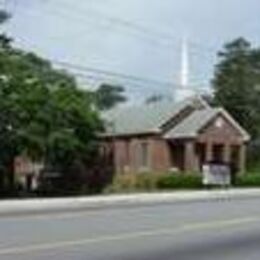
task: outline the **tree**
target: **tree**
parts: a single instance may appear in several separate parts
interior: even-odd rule
[[[213,84],[215,92],[215,102],[225,107],[243,127],[248,130],[252,137],[260,136],[260,86],[260,50],[252,48],[249,42],[242,38],[239,38],[225,45],[223,51],[218,53],[219,61],[216,66]]]
[[[126,102],[127,99],[125,95],[125,91],[123,87],[121,86],[108,84],[104,83],[105,84],[100,85],[98,89],[93,93],[96,103],[97,107],[101,110],[105,110],[110,109],[118,105],[118,104]]]
[[[88,93],[78,89],[73,77],[69,75],[64,71],[57,70],[52,67],[51,63],[38,57],[34,54],[13,48],[10,43],[7,44],[0,44],[0,146],[1,144],[0,155],[1,165],[0,169],[2,176],[6,176],[9,184],[9,188],[13,186],[14,182],[13,166],[15,157],[23,153],[29,154],[32,159],[44,159],[45,163],[57,168],[66,176],[77,172],[72,166],[79,165],[83,165],[86,160],[96,152],[96,133],[101,129],[102,125],[97,112],[93,107],[93,102]],[[70,169],[74,169],[74,173]]]
[[[0,10],[0,24],[1,24],[7,21],[11,16],[9,13],[4,10]]]

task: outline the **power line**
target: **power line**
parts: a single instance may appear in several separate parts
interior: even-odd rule
[[[144,89],[148,92],[145,93],[151,92],[156,93],[166,93],[170,94],[173,90],[170,88],[159,88],[155,86],[151,85],[147,85],[139,82],[130,82],[126,80],[122,81],[117,79],[111,79],[104,76],[98,75],[88,75],[84,73],[74,72],[71,73],[78,78],[78,82],[82,85],[83,84],[89,85],[91,81],[93,82],[95,86],[92,87],[97,87],[104,83],[115,85],[121,85],[125,87],[126,91],[131,92],[136,92],[144,94]]]
[[[118,84],[127,85],[130,89],[139,91],[144,89],[148,90],[170,92],[175,84],[168,82],[161,82],[153,79],[149,79],[127,74],[90,67],[57,60],[55,59],[48,59],[51,63],[57,66],[56,68],[64,70],[68,72],[77,78],[80,83],[89,84],[91,80],[96,86],[103,83],[112,82],[112,84]],[[26,45],[29,45],[36,49],[36,45],[26,42]],[[19,39],[20,44],[25,44],[24,40]],[[158,88],[162,86],[164,88]]]
[[[64,70],[74,76],[75,76],[78,81],[78,82],[89,85],[91,83],[89,82],[94,82],[94,85],[97,86],[101,84],[106,82],[107,83],[112,82],[112,84],[124,85],[127,84],[131,89],[140,90],[146,89],[149,90],[157,90],[158,92],[158,88],[151,84],[151,80],[149,80],[150,85],[145,84],[145,79],[142,78],[142,80],[140,83],[140,78],[135,77],[135,79],[132,78],[132,76],[123,74],[123,75],[113,72],[109,72],[109,73],[102,70],[101,74],[99,69],[89,68],[88,67],[89,71],[83,70],[82,66],[60,61],[48,59],[51,63],[57,66],[56,68]],[[163,92],[164,91],[168,90],[167,89],[164,84]],[[23,42],[19,41],[21,42],[19,43],[25,43]]]
[[[141,82],[156,85],[164,86],[168,86],[168,87],[173,85],[173,83],[160,81],[155,79],[151,79],[145,78],[139,76],[131,75],[119,72],[97,68],[75,64],[70,62],[62,61],[54,59],[49,59],[52,63],[64,68],[72,70],[77,71],[78,76],[82,76],[87,75],[82,73],[89,73],[95,74],[112,77],[124,79],[130,81]],[[30,44],[29,44],[20,38],[17,38],[20,43],[32,46],[31,42]]]
[[[89,76],[85,74],[90,72],[95,74],[98,75],[112,76],[113,77],[126,80],[132,82],[137,82],[145,84],[149,84],[149,87],[155,86],[167,88],[182,89],[190,89],[190,87],[185,87],[178,84],[172,82],[160,81],[154,79],[146,78],[141,77],[127,74],[102,69],[85,66],[79,65],[74,64],[62,61],[52,60],[50,61],[53,63],[59,65],[67,69],[74,70],[78,70],[82,72],[77,74],[83,77],[87,77]],[[207,88],[197,87],[196,85],[196,90],[200,90],[205,91],[206,89]]]
[[[172,35],[160,32],[156,32],[149,28],[138,24],[131,21],[125,20],[117,17],[111,16],[89,8],[79,9],[75,8],[75,5],[71,5],[63,3],[63,5],[58,7],[60,9],[54,9],[48,10],[48,12],[52,11],[51,12],[63,19],[73,19],[81,23],[86,24],[87,18],[89,23],[91,20],[93,25],[103,27],[105,25],[94,23],[88,15],[90,14],[94,15],[94,19],[96,15],[99,19],[108,22],[105,26],[113,24],[116,25],[116,28],[127,29],[127,31],[138,32],[140,37],[148,39],[143,36],[149,36],[149,41],[153,43],[161,44],[169,47],[177,45],[176,40],[178,41],[181,40]],[[197,50],[195,52],[194,48],[191,52],[198,55],[204,54],[205,56],[205,51],[212,53],[212,52],[216,53],[214,49],[203,47],[203,52],[200,44],[192,42],[189,44]],[[35,12],[31,10],[26,9],[25,12],[34,13],[35,15]],[[77,16],[70,15],[74,13]],[[72,10],[78,10],[76,12]]]
[[[161,42],[161,38],[163,38],[163,37],[168,39],[168,46],[170,46],[169,44],[173,45],[175,41],[170,41],[170,37],[172,36],[166,35],[160,35],[160,33],[154,34],[153,34],[151,30],[139,25],[135,23],[132,24],[130,21],[127,21],[123,20],[125,22],[121,22],[121,26],[123,23],[123,26],[127,25],[129,26],[125,28],[130,28],[137,30],[141,33],[142,32],[146,32],[145,36],[146,34],[151,35],[155,37],[152,42],[152,38],[148,39],[151,40],[148,42],[159,44],[157,43],[164,44],[165,44],[165,42]],[[71,12],[69,13],[63,11],[66,9],[62,9],[56,10],[51,10],[51,12],[56,15],[57,13],[63,19],[68,19],[72,17],[81,23],[86,20],[85,18],[88,17],[89,19],[89,16],[84,15],[84,18],[80,16],[80,15],[75,16],[71,16]],[[122,19],[119,18],[107,18],[112,20],[114,24],[117,21]],[[31,10],[26,9],[27,11],[28,12],[34,15],[35,15],[35,12],[31,12]],[[196,54],[200,54],[197,52],[191,51],[191,48],[190,51],[193,55]],[[200,64],[201,62],[205,63],[205,58],[201,59],[200,57]],[[56,40],[59,38],[57,37],[50,37]],[[214,63],[213,62],[210,58],[210,63]],[[91,23],[96,25],[96,23],[93,23],[93,19]],[[206,77],[203,81],[204,81],[208,80],[207,79]],[[206,58],[209,58],[208,54]],[[70,10],[73,8],[72,5]],[[107,19],[106,16],[105,15],[105,19]],[[164,49],[160,49],[160,51],[162,50]],[[104,26],[104,23],[103,25],[100,26]],[[86,30],[85,27],[84,30]],[[194,45],[195,44],[191,45],[194,46]],[[201,80],[200,78],[199,81]]]
[[[97,23],[97,20],[92,15],[92,19],[90,16],[75,14],[74,12],[75,15],[70,15],[74,13],[62,8],[58,9],[52,10],[48,10],[48,14],[53,14],[57,19],[57,17],[67,21],[68,20],[70,20],[70,22],[77,22],[81,24],[81,25],[84,24],[84,31],[88,32],[89,33],[85,27],[87,24],[89,27],[90,23],[93,26],[97,27],[102,28],[105,30],[111,29],[111,24],[107,23],[105,24]],[[132,31],[133,34],[134,32],[135,37],[142,38],[142,40],[146,40],[146,43],[154,44],[157,48],[159,44],[165,47],[166,46],[167,46],[164,41],[163,43],[160,39],[152,37],[150,36],[148,39],[147,35],[140,34],[140,31],[137,35],[136,32]],[[39,17],[39,13],[35,10],[23,9],[22,12]],[[125,31],[121,30],[120,33],[123,33],[129,36],[129,31]],[[59,39],[59,37],[55,36],[51,38],[55,39]]]
[[[77,77],[88,79],[103,79],[107,80],[107,77],[117,79],[123,80],[131,83],[131,85],[139,85],[140,87],[144,87],[144,84],[149,85],[149,88],[154,88],[162,87],[166,90],[167,88],[176,89],[180,88],[185,89],[184,87],[179,84],[172,82],[163,81],[139,76],[109,70],[97,68],[90,66],[81,65],[65,61],[62,61],[54,59],[48,59],[51,63],[69,71]],[[209,88],[204,88],[200,86],[195,86],[197,91],[205,91]],[[26,42],[20,38],[19,41],[23,44]],[[189,89],[191,87],[185,87]],[[32,46],[31,42],[29,45]]]
[[[127,79],[127,80],[143,82],[152,84],[163,85],[167,86],[171,85],[173,85],[168,82],[158,81],[153,79],[149,79],[133,75],[126,74],[118,72],[90,67],[86,66],[79,65],[66,62],[63,61],[51,60],[53,63],[61,66],[67,68],[74,69],[82,71],[89,72],[111,76]]]
[[[173,41],[179,41],[180,39],[174,35],[172,34],[166,33],[159,31],[154,28],[150,28],[129,20],[123,19],[119,17],[111,15],[107,13],[102,12],[96,9],[90,8],[83,8],[78,8],[74,5],[72,5],[67,2],[62,2],[62,7],[65,11],[66,7],[70,11],[75,10],[77,14],[80,13],[85,16],[86,15],[85,11],[89,13],[96,14],[99,18],[104,19],[111,23],[122,26],[123,27],[144,33],[154,37],[166,40],[168,44],[173,45]],[[195,48],[198,49],[212,53],[213,51],[215,54],[215,49],[201,44],[193,41],[190,41],[191,45]]]
[[[77,69],[82,71],[82,69],[88,70],[88,72],[97,72],[100,74],[105,74],[111,76],[115,76],[126,79],[134,81],[143,81],[147,83],[153,84],[164,85],[171,85],[171,87],[173,83],[165,82],[159,81],[161,80],[151,79],[144,79],[144,78],[133,75],[124,75],[121,73],[113,72],[105,70],[99,69],[94,69],[90,67],[84,66],[84,68],[82,68],[82,65],[76,64],[60,64],[63,62],[59,61],[56,61],[57,64],[58,62],[58,65],[63,65],[63,67],[67,65],[70,66],[70,69]],[[191,78],[194,80],[201,81],[206,81],[207,79],[206,74],[204,80],[203,77],[199,77],[192,75],[191,74]],[[25,42],[23,39],[21,42]],[[56,62],[54,60],[53,63],[55,63]],[[27,44],[30,45],[32,44]]]

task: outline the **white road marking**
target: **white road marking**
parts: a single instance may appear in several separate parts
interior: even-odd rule
[[[80,246],[90,244],[106,242],[134,239],[154,236],[167,235],[171,235],[189,231],[201,231],[205,230],[222,228],[258,222],[260,218],[254,217],[249,218],[231,219],[219,221],[211,222],[195,223],[187,224],[176,228],[167,228],[151,230],[145,230],[143,231],[124,234],[113,235],[99,236],[99,237],[76,240],[61,241],[49,243],[36,244],[27,246],[14,247],[4,248],[0,249],[0,255],[11,255],[24,254],[41,251],[58,249],[76,246]]]

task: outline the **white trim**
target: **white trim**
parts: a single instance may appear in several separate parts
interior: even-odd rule
[[[240,126],[225,109],[221,108],[211,108],[216,111],[200,128],[199,130],[198,128],[197,134],[192,134],[188,136],[187,135],[183,135],[175,136],[174,139],[189,138],[195,138],[198,136],[198,132],[206,126],[212,119],[216,117],[220,114],[231,123],[234,128],[243,136],[243,140],[244,142],[248,142],[250,140],[250,136],[245,129]],[[173,138],[166,134],[163,136],[167,139]]]

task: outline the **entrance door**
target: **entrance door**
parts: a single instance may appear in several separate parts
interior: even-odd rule
[[[223,163],[224,161],[223,157],[224,151],[224,146],[222,145],[213,145],[213,158],[212,158],[214,162],[219,163]]]

